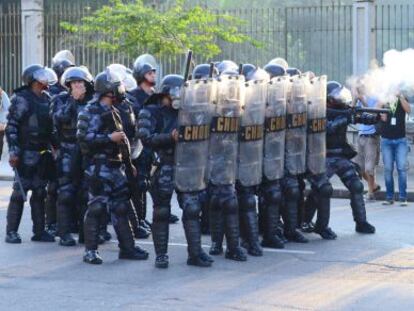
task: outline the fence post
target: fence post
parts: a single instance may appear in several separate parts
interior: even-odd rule
[[[370,63],[375,58],[376,54],[375,24],[375,0],[354,0],[353,7],[353,74],[358,75],[364,73],[369,69]]]
[[[43,64],[44,60],[44,5],[43,0],[21,0],[21,12],[22,16],[21,20],[22,26],[22,67],[24,68],[29,65],[35,63]]]

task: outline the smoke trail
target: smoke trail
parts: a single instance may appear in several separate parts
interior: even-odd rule
[[[354,76],[348,79],[347,83],[353,91],[369,97],[375,97],[382,103],[391,103],[395,101],[397,96],[401,94],[407,97],[414,97],[414,49],[408,49],[403,51],[391,50],[384,53],[383,60],[383,66],[381,67],[375,64],[372,64],[371,69],[361,76]]]

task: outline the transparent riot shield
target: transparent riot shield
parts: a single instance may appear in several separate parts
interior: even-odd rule
[[[263,155],[263,136],[265,115],[267,88],[267,80],[253,80],[245,83],[245,98],[240,121],[239,149],[238,158],[238,181],[244,186],[252,186],[259,185],[262,179]]]
[[[308,103],[309,101],[307,114],[308,120],[307,151],[307,170],[314,175],[326,172],[326,162],[325,164],[326,156],[326,92],[327,76],[320,76],[311,80],[309,90]]]
[[[266,178],[271,181],[281,179],[284,175],[285,140],[286,128],[286,104],[289,80],[288,77],[275,77],[269,82],[267,92],[267,101],[265,117],[264,157],[263,169],[263,173]]]
[[[306,145],[307,123],[307,94],[310,82],[308,78],[304,76],[296,76],[291,78],[290,97],[287,103],[287,125],[285,141],[285,167],[290,175],[298,175],[304,173],[306,170]]]
[[[235,183],[237,166],[238,138],[240,110],[244,100],[244,76],[238,76],[224,75],[219,78],[217,90],[217,102],[214,108],[211,129],[209,151],[209,161],[208,165],[209,173],[209,181],[215,185],[227,185]]]
[[[179,140],[176,145],[175,154],[175,185],[178,190],[184,192],[199,191],[206,188],[206,177],[208,157],[208,151],[212,110],[214,106],[216,87],[217,82],[211,78],[206,80],[191,80],[185,83],[179,107],[178,119],[179,133]]]

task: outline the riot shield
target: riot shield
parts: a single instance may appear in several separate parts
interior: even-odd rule
[[[254,80],[250,81],[245,84],[245,98],[240,121],[240,133],[239,142],[238,163],[237,180],[244,186],[255,186],[260,184],[262,179],[263,155],[263,131],[265,115],[267,88],[268,79],[264,80]]]
[[[267,97],[267,101],[265,117],[264,157],[263,169],[263,173],[266,178],[271,181],[281,179],[284,175],[285,142],[286,126],[286,108],[287,94],[289,81],[288,77],[275,77],[268,83]]]
[[[326,162],[325,164],[326,156],[326,93],[327,75],[313,78],[311,81],[309,89],[307,119],[308,117],[307,146],[307,157],[306,161],[307,165],[307,170],[311,173],[316,175],[326,172]]]
[[[214,107],[211,128],[209,151],[208,176],[211,183],[215,185],[229,185],[235,183],[237,166],[238,138],[240,111],[244,98],[244,76],[222,75],[218,81],[217,96],[217,102]]]
[[[298,75],[291,78],[290,96],[287,102],[287,125],[285,143],[285,167],[290,175],[298,175],[304,173],[306,170],[306,143],[307,121],[307,94],[310,82],[307,77]]]
[[[175,164],[174,179],[177,190],[184,192],[200,191],[206,188],[206,177],[208,157],[208,151],[213,102],[215,98],[216,85],[216,81],[212,79],[206,79],[204,80],[191,80],[186,82],[184,86],[178,113],[179,139],[175,149]]]

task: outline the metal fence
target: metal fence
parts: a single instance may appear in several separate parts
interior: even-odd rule
[[[20,85],[20,79],[22,59],[21,54],[22,45],[21,44],[21,20],[20,3],[5,2],[1,1],[0,4],[0,86],[7,91],[9,91],[14,87]]]
[[[352,74],[352,5],[327,5],[325,6],[297,7],[278,7],[254,9],[221,10],[217,13],[226,13],[244,20],[245,24],[240,27],[240,31],[263,43],[263,47],[259,49],[247,44],[230,44],[218,41],[223,52],[213,60],[203,59],[196,57],[197,62],[231,59],[241,63],[251,63],[263,66],[271,59],[278,56],[286,58],[291,66],[297,67],[304,71],[311,70],[318,74],[327,74],[330,79],[345,81],[346,77]],[[130,66],[133,60],[121,53],[113,54],[88,47],[88,43],[82,34],[75,36],[69,34],[60,27],[60,21],[79,22],[83,16],[89,15],[94,9],[107,2],[107,0],[45,0],[44,24],[45,28],[45,64],[50,65],[52,56],[60,49],[69,49],[74,53],[78,63],[88,66],[95,75],[108,64],[118,62]],[[0,83],[7,91],[19,85],[21,70],[21,21],[19,1],[2,4],[0,2]],[[391,48],[402,49],[414,46],[414,4],[403,5],[394,4],[390,5],[375,5],[375,28],[377,44],[377,59],[381,59],[384,52]],[[160,61],[164,74],[182,72],[184,57],[164,57]]]
[[[376,56],[378,61],[381,61],[383,55],[387,50],[392,49],[403,50],[409,48],[414,48],[414,4],[396,4],[394,5],[377,5],[375,12],[375,28],[377,48],[376,49]]]

